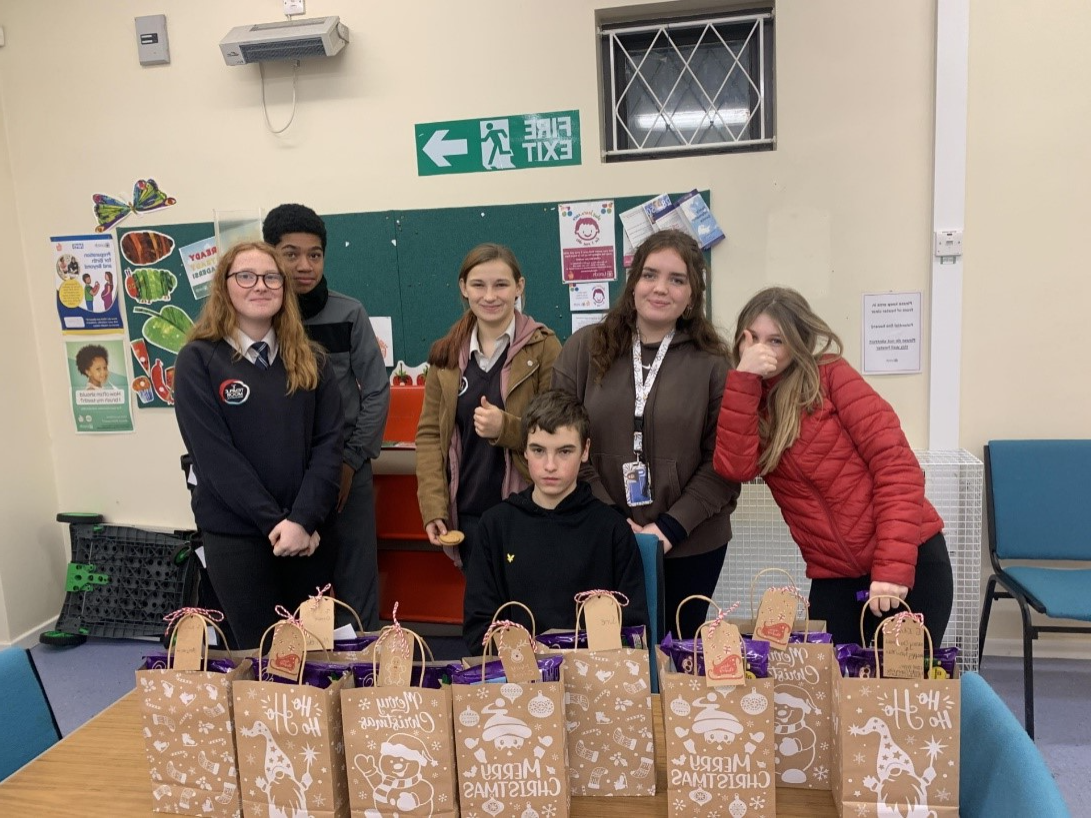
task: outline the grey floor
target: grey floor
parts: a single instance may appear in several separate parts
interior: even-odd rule
[[[1036,743],[1056,779],[1074,818],[1091,818],[1091,661],[1040,659],[1035,662]],[[92,639],[77,648],[55,648],[38,645],[31,650],[62,733],[66,735],[135,687],[134,672],[142,656],[159,648],[158,642],[117,639]],[[981,673],[1022,722],[1023,704],[1022,659],[987,655],[982,664]],[[458,639],[428,639],[438,658],[454,658],[461,655],[461,645]]]

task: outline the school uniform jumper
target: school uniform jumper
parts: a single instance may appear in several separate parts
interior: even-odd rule
[[[340,396],[328,362],[322,363],[318,388],[287,394],[287,374],[279,355],[265,371],[237,355],[229,342],[196,340],[184,345],[175,364],[175,411],[184,444],[192,457],[197,481],[190,499],[197,525],[203,532],[209,575],[240,647],[255,648],[266,627],[277,619],[276,604],[293,610],[316,586],[329,581],[333,560],[324,560],[321,544],[313,557],[274,557],[267,535],[283,519],[293,520],[311,534],[323,522],[336,501],[341,464],[343,418]]]
[[[622,592],[630,601],[622,610],[622,625],[649,625],[642,561],[635,538],[624,517],[595,497],[589,485],[581,481],[553,510],[540,507],[532,500],[533,486],[513,495],[484,513],[478,529],[477,549],[469,567],[464,603],[463,634],[470,652],[481,654],[483,636],[499,606],[514,599],[528,606],[534,615],[537,631],[575,627],[576,593],[599,589]],[[504,609],[500,618],[514,620],[530,628],[531,624],[522,610],[514,606]]]

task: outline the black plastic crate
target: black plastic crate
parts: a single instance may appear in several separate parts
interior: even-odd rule
[[[57,631],[93,636],[119,638],[163,635],[165,627],[164,616],[192,602],[197,561],[190,556],[189,539],[132,527],[100,524],[71,524],[70,528],[72,557],[68,569],[65,598],[56,626]]]

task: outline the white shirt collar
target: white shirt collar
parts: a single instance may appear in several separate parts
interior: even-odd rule
[[[477,325],[470,337],[470,355],[475,358],[479,367],[487,373],[504,354],[514,336],[515,328],[515,318],[514,314],[504,331],[497,337],[492,356],[486,358],[479,343]]]
[[[257,341],[264,341],[269,347],[269,360],[270,364],[276,360],[279,348],[274,328],[270,329],[261,339],[252,339],[239,328],[236,332],[236,336],[224,339],[245,358],[252,363],[256,362],[257,353],[251,346]]]

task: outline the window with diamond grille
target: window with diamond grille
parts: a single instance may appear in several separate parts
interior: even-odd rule
[[[773,14],[770,10],[762,12],[635,24],[614,24],[600,28],[604,110],[604,145],[606,161],[773,148],[775,143],[773,77]]]

